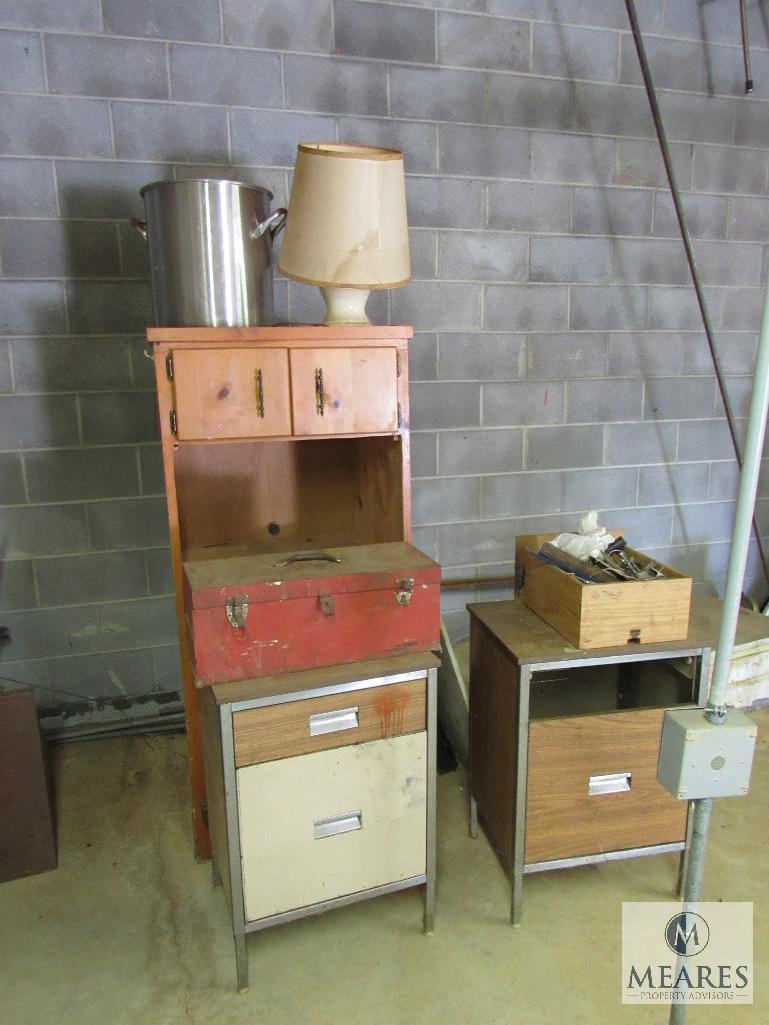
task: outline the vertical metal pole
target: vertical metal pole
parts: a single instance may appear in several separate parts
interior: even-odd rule
[[[721,624],[717,644],[713,676],[706,715],[715,724],[722,723],[726,711],[725,698],[749,545],[752,519],[757,489],[769,404],[769,282],[765,292],[742,470],[740,480]],[[694,801],[694,821],[691,853],[688,860],[684,890],[685,910],[693,910],[699,898],[709,823],[713,798]],[[671,1006],[670,1025],[683,1025],[686,1003]]]
[[[710,717],[713,722],[723,719],[727,684],[733,645],[736,631],[750,539],[751,525],[758,484],[769,403],[769,286],[765,295],[745,444],[743,463],[739,486],[731,550],[724,599],[724,609],[717,645],[709,702]]]
[[[693,824],[690,853],[687,863],[686,879],[684,887],[684,911],[695,911],[699,900],[710,819],[714,798],[707,798],[693,801]],[[669,1019],[670,1025],[683,1025],[686,1011],[686,996],[681,1002],[672,1004]],[[676,979],[684,962],[683,956],[678,954],[676,968]]]
[[[746,9],[746,0],[740,0],[740,8],[741,30],[745,77],[745,94],[753,93],[754,87],[751,71],[749,47],[748,28]]]
[[[520,925],[522,917],[523,879],[524,874],[527,795],[529,716],[529,706],[531,675],[531,667],[526,665],[517,667],[518,677],[518,707],[516,781],[513,812],[514,833],[513,838],[512,865],[511,921],[514,926]]]
[[[424,899],[424,915],[423,930],[427,935],[434,931],[436,875],[436,794],[437,722],[437,669],[428,670],[427,687],[428,706],[427,711],[427,785],[426,817],[426,879]]]

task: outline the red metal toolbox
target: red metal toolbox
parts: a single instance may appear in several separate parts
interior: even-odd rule
[[[379,544],[329,548],[319,552],[276,553],[185,561],[185,604],[198,683],[207,684],[438,648],[440,644],[440,566],[405,541]]]

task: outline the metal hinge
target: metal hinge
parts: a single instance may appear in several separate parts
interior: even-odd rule
[[[169,352],[165,358],[165,366],[167,379],[170,381],[174,381],[174,373],[173,354]]]
[[[171,432],[175,437],[177,434],[177,416],[175,410],[171,410],[169,414],[170,428]]]
[[[400,350],[396,350],[396,376],[400,377],[402,370],[402,361],[401,354]]]
[[[400,428],[402,424],[402,408],[401,403],[397,403],[397,427]]]

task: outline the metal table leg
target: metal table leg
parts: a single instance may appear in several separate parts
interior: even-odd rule
[[[529,700],[531,672],[530,666],[520,666],[519,671],[517,738],[517,774],[513,813],[514,831],[512,857],[512,880],[511,921],[514,926],[520,925],[522,916],[522,896],[525,853],[525,838],[527,782]]]
[[[433,669],[428,671],[427,690],[427,768],[426,877],[424,896],[424,922],[423,927],[426,934],[432,933],[434,928],[436,871],[436,779],[437,739],[437,670]]]
[[[469,836],[472,838],[477,838],[478,832],[478,809],[477,802],[471,793],[470,797],[469,810]]]
[[[247,992],[249,988],[249,975],[248,956],[245,933],[241,933],[233,932],[235,947],[237,982],[237,992],[240,994]]]
[[[228,865],[232,898],[233,934],[235,945],[237,982],[237,989],[240,994],[248,989],[248,961],[245,928],[245,911],[243,902],[242,867],[239,830],[238,825],[238,805],[233,733],[232,710],[231,704],[221,705],[219,713],[221,736],[225,802],[227,826]]]

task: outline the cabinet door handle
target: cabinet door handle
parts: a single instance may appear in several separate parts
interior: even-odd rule
[[[313,714],[309,716],[309,730],[310,736],[314,736],[358,728],[359,724],[359,706]]]
[[[261,368],[258,368],[256,372],[256,403],[258,416],[263,419],[265,415],[264,396],[263,373]]]
[[[596,796],[613,793],[626,792],[631,790],[632,772],[618,772],[618,773],[594,775],[589,777],[588,784],[588,792],[589,796]]]
[[[316,405],[316,411],[319,416],[324,416],[325,404],[324,381],[322,368],[316,368],[315,373]]]
[[[319,819],[314,821],[314,839],[320,839],[362,829],[362,812],[358,810],[327,818]]]

